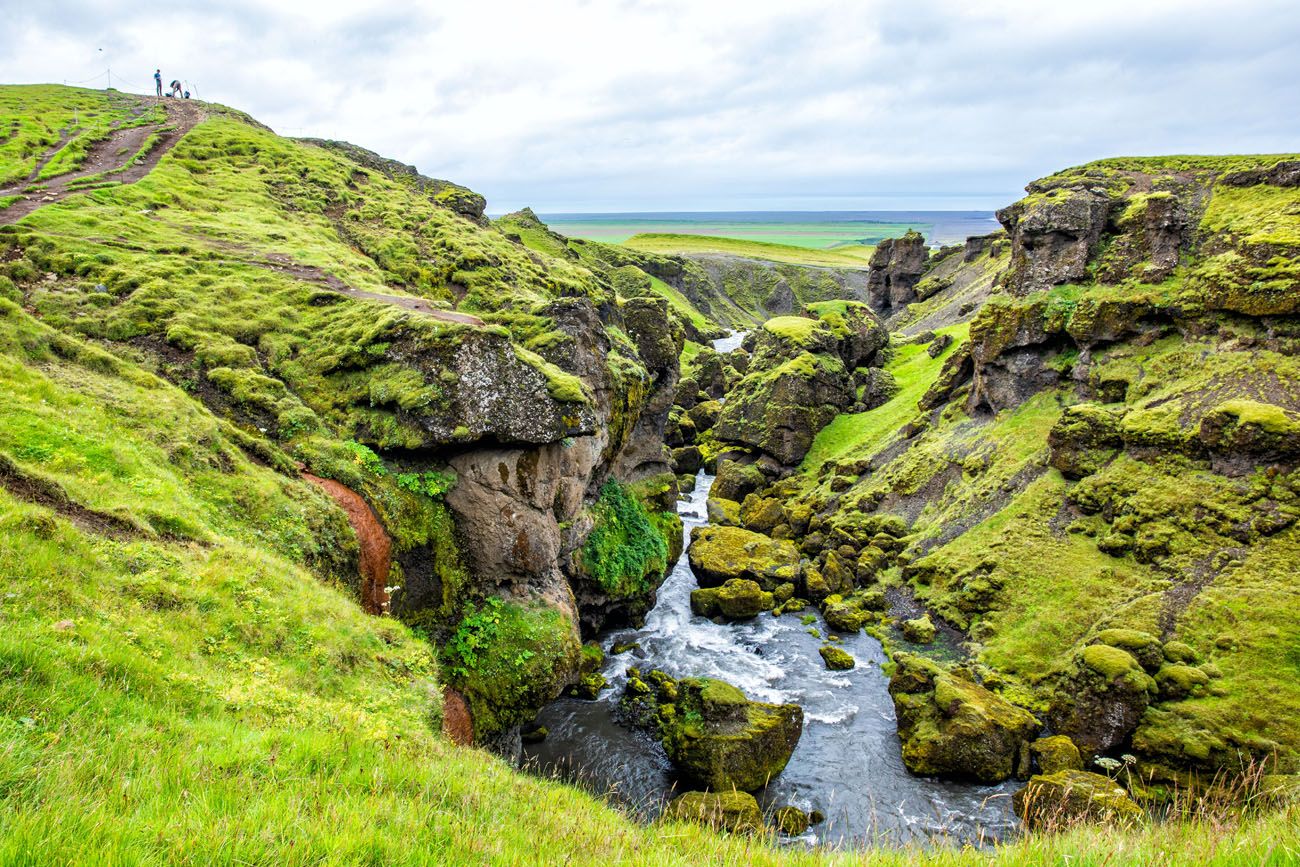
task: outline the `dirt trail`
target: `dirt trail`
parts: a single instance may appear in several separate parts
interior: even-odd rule
[[[366,611],[372,614],[381,614],[386,611],[388,602],[387,585],[391,556],[391,540],[375,513],[359,494],[336,481],[303,472],[302,477],[319,487],[338,503],[345,513],[357,537],[360,547],[360,570],[362,578],[361,601]]]
[[[270,254],[265,261],[253,263],[349,297],[375,301],[399,307],[443,321],[483,327],[484,321],[472,315],[444,310],[434,307],[425,299],[371,292],[355,289],[336,276],[314,266],[302,265],[281,254]]]
[[[81,191],[70,187],[78,181],[110,172],[103,180],[126,184],[134,183],[147,175],[176,143],[206,116],[201,104],[183,100],[162,100],[169,118],[165,125],[151,124],[112,131],[107,137],[91,145],[81,166],[75,170],[41,182],[35,182],[34,178],[69,141],[65,137],[39,161],[35,173],[28,181],[0,191],[0,197],[19,195],[23,196],[8,206],[0,209],[0,225],[13,223],[41,207],[64,199]],[[147,154],[138,161],[133,160],[146,141],[155,133],[159,137]],[[142,107],[159,101],[155,99],[143,99]]]

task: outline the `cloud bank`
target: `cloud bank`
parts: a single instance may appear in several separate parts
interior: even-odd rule
[[[168,5],[0,0],[0,82],[82,81],[101,88],[111,67],[115,86],[144,91],[155,67],[189,82],[198,96],[241,108],[282,133],[347,139],[487,194],[494,212],[529,204],[541,211],[922,208],[993,208],[1014,199],[1025,181],[1069,165],[1120,154],[1300,151],[1300,14],[1293,0],[1095,2],[1084,4],[812,0],[799,4],[761,0],[573,0],[420,4],[282,0],[274,5],[236,0]]]

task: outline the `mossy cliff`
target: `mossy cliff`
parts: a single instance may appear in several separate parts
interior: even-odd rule
[[[481,196],[345,142],[287,140],[231,110],[186,102],[188,130],[148,173],[128,184],[107,179],[46,205],[0,230],[2,316],[17,338],[5,355],[13,374],[24,378],[0,425],[6,488],[36,503],[56,485],[72,510],[116,499],[124,526],[176,541],[211,537],[184,481],[157,482],[152,472],[121,473],[92,457],[109,418],[129,402],[123,385],[67,384],[105,420],[77,422],[58,432],[39,398],[46,357],[56,357],[157,392],[203,421],[216,472],[251,461],[303,503],[290,528],[260,531],[301,537],[287,553],[324,578],[361,589],[356,542],[340,509],[299,481],[301,471],[356,491],[390,541],[366,602],[406,621],[443,648],[449,681],[465,693],[481,739],[506,732],[576,677],[579,632],[647,609],[681,536],[670,510],[676,494],[662,433],[676,387],[683,332],[665,299],[620,291],[604,269],[526,249],[486,222]],[[58,129],[73,103],[88,125],[81,136],[102,135],[133,117],[172,112],[125,96],[46,88],[22,122]],[[129,450],[137,439],[171,442],[169,414],[140,418],[114,448]],[[620,566],[591,565],[576,552],[614,545],[641,552]],[[3,150],[4,176],[23,173],[28,151]],[[590,593],[592,575],[615,589],[612,595]],[[182,465],[200,447],[171,445]],[[249,519],[275,507],[247,506]]]
[[[1294,156],[1106,160],[1035,182],[1025,199],[998,213],[1006,231],[899,265],[880,298],[894,337],[878,374],[858,380],[859,399],[818,431],[796,471],[757,461],[753,480],[722,463],[718,483],[732,489],[734,523],[797,546],[802,556],[798,593],[817,601],[846,628],[875,627],[890,646],[961,662],[962,679],[1073,738],[1089,768],[1095,756],[1136,755],[1134,778],[1168,784],[1256,759],[1295,769],[1300,758],[1300,708],[1296,570],[1300,546],[1300,193]],[[767,325],[787,344],[816,343],[816,326],[777,319]],[[940,749],[944,738],[903,733],[911,752]],[[738,385],[724,403],[723,419],[747,393]],[[953,773],[979,776],[983,764],[964,761]],[[716,454],[721,421],[709,436],[694,435]],[[914,694],[937,707],[934,683]],[[921,608],[934,632],[912,627]],[[746,377],[762,369],[756,350]],[[803,412],[819,413],[822,401],[810,400]]]

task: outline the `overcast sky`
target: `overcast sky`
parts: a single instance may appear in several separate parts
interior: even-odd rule
[[[359,0],[116,2],[0,0],[0,82],[80,82],[103,88],[110,66],[115,87],[145,90],[154,70],[189,81],[197,96],[244,109],[281,133],[347,139],[483,192],[493,213],[529,205],[540,211],[959,208],[990,209],[1013,201],[1027,180],[1104,155],[1300,151],[1300,3],[1295,0],[1091,0],[1087,2],[873,2],[869,0],[554,0],[368,4]]]

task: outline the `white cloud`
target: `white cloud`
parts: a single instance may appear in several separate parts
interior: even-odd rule
[[[1019,2],[913,4],[828,0],[800,3],[668,0],[438,3],[407,7],[391,2],[192,2],[179,7],[80,2],[0,0],[0,81],[77,81],[112,67],[116,81],[147,87],[154,66],[192,83],[198,95],[242,108],[283,133],[348,139],[483,191],[495,209],[531,204],[542,210],[786,207],[995,206],[1012,199],[1024,181],[1067,165],[1116,153],[1300,151],[1300,19],[1291,0],[1097,2],[1078,4]]]

